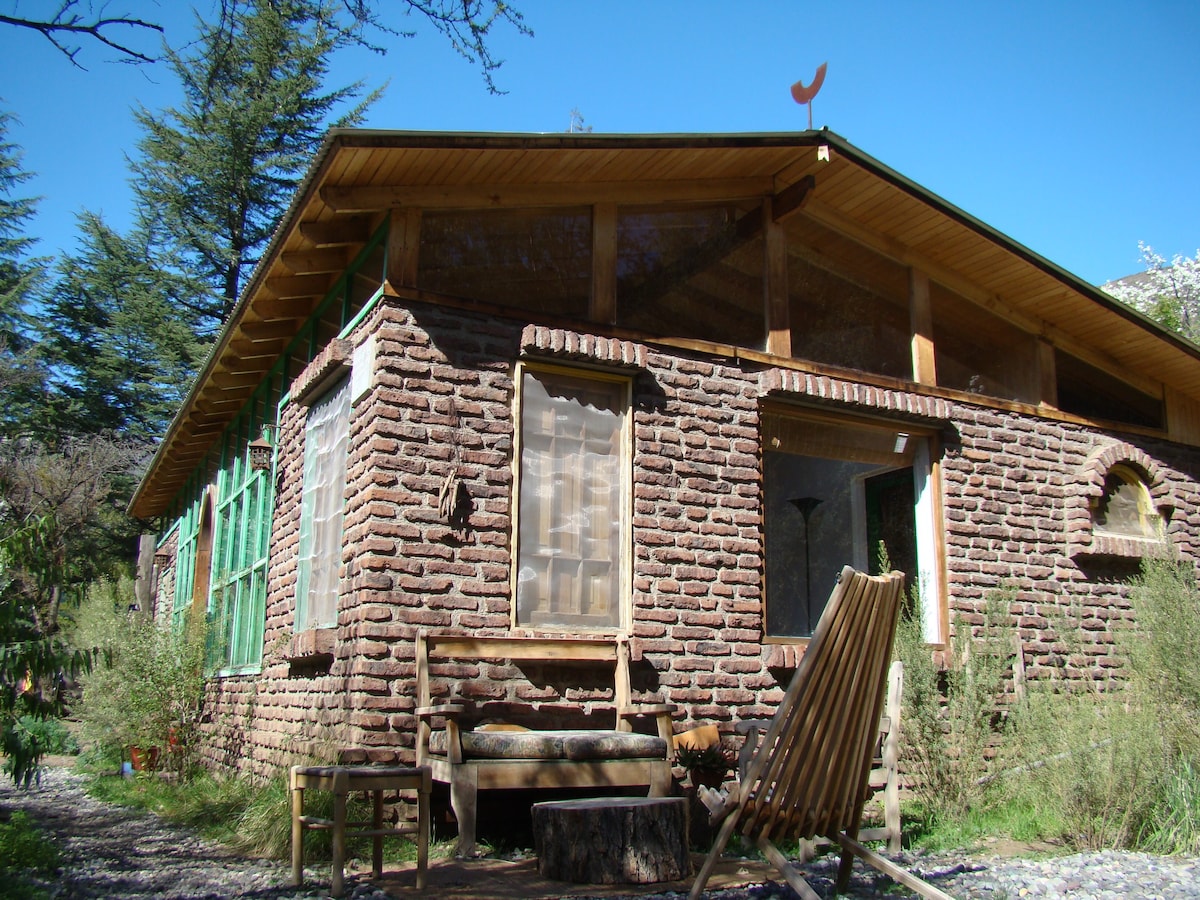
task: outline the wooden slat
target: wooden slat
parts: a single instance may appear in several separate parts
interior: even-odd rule
[[[343,247],[329,247],[282,253],[279,258],[282,266],[294,275],[301,275],[319,273],[341,273],[347,265],[347,255]]]
[[[370,216],[359,216],[350,219],[330,222],[301,222],[298,230],[304,238],[318,248],[350,245],[364,243],[370,236],[372,223]]]
[[[697,202],[754,198],[771,193],[772,184],[769,178],[742,178],[707,181],[666,181],[660,182],[561,184],[501,184],[458,187],[444,185],[430,186],[410,185],[325,187],[320,192],[322,201],[331,209],[340,213],[355,213],[411,206],[424,208],[455,209],[581,205],[604,202],[621,203]]]

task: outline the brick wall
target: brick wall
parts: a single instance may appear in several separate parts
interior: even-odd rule
[[[1130,617],[1124,578],[1137,562],[1079,555],[1067,535],[1090,459],[1110,446],[1153,460],[1160,491],[1174,500],[1171,539],[1194,558],[1200,529],[1195,473],[1200,454],[1164,442],[1105,434],[1029,416],[690,353],[679,353],[429,305],[384,300],[349,339],[356,346],[374,335],[376,357],[371,387],[352,410],[341,602],[331,661],[315,665],[296,655],[292,618],[300,503],[304,409],[291,403],[281,423],[262,676],[224,679],[211,687],[208,760],[260,771],[305,757],[411,761],[415,734],[413,636],[422,627],[502,634],[509,631],[514,362],[522,355],[624,368],[633,376],[633,563],[632,632],[640,659],[632,670],[636,701],[654,698],[679,704],[678,731],[698,722],[717,722],[727,734],[736,720],[766,716],[782,694],[770,649],[761,644],[762,525],[760,507],[759,403],[770,392],[813,397],[849,411],[917,415],[945,422],[941,462],[951,620],[978,625],[987,592],[1008,581],[1017,587],[1016,617],[1032,674],[1058,666],[1065,649],[1052,630],[1062,615],[1073,615],[1094,639],[1074,669],[1085,677],[1106,677],[1113,664],[1111,634]],[[555,701],[566,704],[568,718],[612,694],[603,686],[568,691],[553,674],[497,665],[461,666],[441,671],[436,688],[448,692],[451,676],[488,677],[460,687],[461,694],[521,713]],[[455,466],[472,503],[466,527],[441,521],[437,500],[444,481]]]

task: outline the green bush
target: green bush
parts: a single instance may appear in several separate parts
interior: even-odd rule
[[[1039,808],[1062,829],[1059,836],[1074,846],[1089,848],[1132,848],[1163,852],[1200,853],[1200,780],[1197,769],[1200,747],[1200,599],[1192,567],[1172,558],[1147,559],[1130,589],[1136,627],[1119,631],[1114,635],[1125,678],[1097,684],[1089,680],[1048,679],[1031,685],[1029,697],[1014,717],[1014,738],[1005,751],[1011,775],[1004,779],[1007,793]],[[1059,624],[1059,639],[1075,657],[1085,640],[1077,625]]]
[[[38,829],[24,811],[16,810],[7,822],[0,822],[0,878],[4,885],[4,896],[10,900],[46,900],[53,895],[48,888],[43,886],[43,879],[52,879],[60,865],[60,856],[57,844]]]
[[[1006,687],[1011,655],[1015,647],[1009,612],[1014,590],[1007,588],[989,593],[978,634],[973,636],[968,627],[960,625],[944,668],[938,665],[923,637],[920,620],[906,615],[899,625],[895,648],[904,665],[902,752],[908,784],[931,819],[946,822],[960,821],[989,801],[988,760],[1003,737],[1003,721],[998,712]]]
[[[127,580],[93,584],[79,611],[75,640],[101,648],[101,660],[83,680],[83,696],[77,710],[85,739],[98,746],[105,756],[121,758],[129,746],[161,748],[164,764],[186,778],[195,771],[198,724],[204,692],[204,636],[199,629],[175,629],[156,622],[143,612],[132,611],[132,583]]]

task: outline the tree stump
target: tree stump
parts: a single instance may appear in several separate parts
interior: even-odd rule
[[[682,797],[617,797],[535,803],[532,808],[532,824],[539,871],[545,877],[558,880],[592,884],[649,883],[682,879],[690,873],[687,799]]]

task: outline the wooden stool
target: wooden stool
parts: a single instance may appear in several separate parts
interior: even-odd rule
[[[331,896],[342,897],[347,836],[373,838],[373,876],[378,879],[382,873],[382,837],[416,834],[418,850],[416,887],[423,890],[426,881],[432,775],[429,767],[331,766],[296,766],[291,769],[292,815],[292,885],[299,886],[303,880],[303,829],[333,829],[333,850]],[[392,827],[383,827],[383,791],[406,789],[418,791],[418,815],[416,824],[405,823]],[[334,818],[328,819],[304,815],[304,793],[306,789],[326,790],[334,793]],[[347,799],[352,790],[372,793],[373,815],[371,822],[346,822]]]
[[[535,803],[532,808],[533,831],[539,871],[544,877],[571,882],[603,884],[673,881],[686,877],[690,871],[687,800],[682,797],[612,797],[603,798]]]

